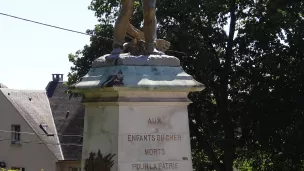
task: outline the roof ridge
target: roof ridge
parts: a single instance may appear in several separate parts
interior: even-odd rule
[[[84,106],[81,102],[82,98],[80,97],[75,98],[66,93],[65,91],[68,90],[68,85],[64,84],[61,82],[56,85],[52,85],[48,90],[47,88],[48,97],[50,105],[58,134],[83,134],[84,120],[84,116],[85,110]],[[81,156],[82,148],[74,146],[61,146],[65,160],[81,160]],[[59,139],[61,143],[73,143],[77,142],[81,144],[83,143],[83,139],[79,137],[70,137],[60,136]],[[55,84],[54,82],[50,84]]]
[[[58,134],[56,126],[52,112],[52,110],[50,104],[49,97],[48,99],[47,95],[45,91],[45,95],[47,98],[45,99],[47,99],[49,106],[48,104],[48,109],[51,114],[52,122],[53,125],[55,129],[54,128],[55,133],[54,137],[55,136],[57,137],[57,141],[59,145],[60,155],[61,153],[62,160],[64,160],[64,157],[63,152],[61,146],[60,140]]]

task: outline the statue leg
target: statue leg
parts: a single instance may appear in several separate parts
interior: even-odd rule
[[[144,33],[146,45],[146,50],[148,54],[164,54],[161,52],[157,51],[155,47],[156,35],[157,24],[156,13],[156,0],[142,0],[144,15]]]
[[[116,21],[114,31],[114,38],[113,45],[114,51],[113,49],[112,54],[115,53],[121,53],[126,34],[126,32],[129,22],[130,17],[131,17],[133,12],[134,0],[121,0],[121,9],[117,20]]]
[[[156,24],[157,24],[155,12],[156,8],[156,0],[142,0],[144,15],[144,34],[145,38],[146,46],[148,53],[154,52],[153,51],[154,47],[154,43],[156,39]]]

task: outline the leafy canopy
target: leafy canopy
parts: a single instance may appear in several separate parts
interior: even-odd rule
[[[164,38],[171,42],[171,49],[184,53],[168,52],[181,59],[184,69],[197,80],[205,84],[206,89],[198,93],[191,93],[189,96],[193,102],[189,107],[189,113],[194,165],[197,170],[205,170],[232,171],[232,167],[240,165],[257,170],[302,170],[302,163],[304,147],[304,123],[304,100],[304,86],[304,5],[303,0],[166,0],[157,0],[158,37]],[[74,83],[87,73],[93,60],[111,51],[111,41],[100,37],[112,37],[113,24],[118,13],[119,7],[119,0],[92,0],[89,9],[95,11],[95,16],[100,20],[94,29],[86,31],[92,35],[90,45],[86,45],[84,49],[69,55],[69,60],[74,64],[69,75],[69,84]],[[142,26],[142,11],[139,0],[135,3],[134,15],[130,22],[137,27]]]

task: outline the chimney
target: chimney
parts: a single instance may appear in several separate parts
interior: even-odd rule
[[[53,81],[56,82],[63,82],[63,74],[52,74]]]

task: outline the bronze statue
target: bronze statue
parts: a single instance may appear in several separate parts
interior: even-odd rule
[[[134,0],[121,0],[121,8],[120,13],[117,20],[115,24],[114,33],[113,49],[112,54],[118,54],[122,53],[124,41],[125,37],[127,33],[132,34],[137,39],[141,40],[142,37],[144,37],[145,47],[145,52],[148,54],[164,54],[164,53],[156,49],[156,27],[157,22],[155,14],[156,7],[156,0],[142,0],[144,15],[144,34],[140,33],[137,29],[130,24],[129,20],[132,15],[133,11],[134,4]],[[169,44],[164,43],[164,41],[160,41],[164,44],[164,46]]]
[[[145,39],[144,32],[143,32],[136,28],[131,24],[129,22],[126,32],[127,36],[133,39],[133,41],[128,43],[125,43],[123,48],[124,50],[126,49],[135,42],[137,43],[139,41],[145,41]],[[155,42],[156,49],[159,51],[164,52],[168,50],[170,46],[170,42],[167,41],[163,39],[156,39]]]

